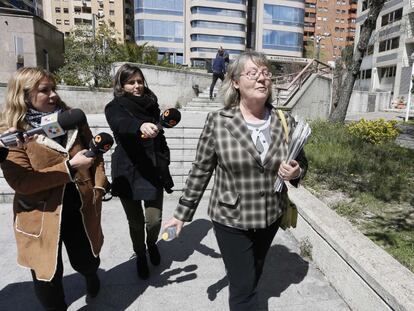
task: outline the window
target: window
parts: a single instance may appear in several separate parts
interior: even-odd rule
[[[55,7],[55,13],[61,13],[61,8],[59,7]]]
[[[294,26],[302,26],[304,22],[304,10],[299,8],[289,7],[280,5],[276,5],[264,4],[264,23],[267,24],[291,25]]]
[[[274,30],[269,30],[263,29],[263,48],[266,49],[282,50],[289,51],[294,51],[301,52],[303,45],[303,34],[295,32]]]
[[[113,10],[109,10],[109,15],[111,16],[115,15],[115,11]]]
[[[56,24],[59,25],[62,23],[61,19],[56,19]]]
[[[49,65],[49,55],[47,50],[43,49],[44,62],[44,66],[47,71],[49,71],[50,70]]]
[[[383,52],[389,50],[395,49],[399,47],[399,37],[394,37],[396,38],[387,39],[389,40],[380,41],[379,46],[379,52]]]
[[[64,20],[64,24],[66,25],[70,25],[70,24],[69,20]]]
[[[237,17],[244,18],[246,17],[246,13],[242,11],[236,10],[232,10],[216,8],[204,7],[192,7],[191,9],[191,13],[194,14],[198,14],[215,15],[224,16]]]
[[[183,42],[183,22],[170,21],[152,20],[145,19],[145,20],[135,20],[136,40],[145,41],[153,41],[176,42]]]
[[[380,69],[381,78],[388,78],[395,77],[396,75],[396,66],[392,66],[388,67],[384,67]]]
[[[183,0],[136,0],[134,5],[135,9],[135,13],[148,13],[157,14],[170,15],[174,15],[183,16]]]
[[[65,14],[69,13],[69,8],[65,8],[63,9],[64,13],[67,13]]]
[[[381,26],[384,26],[400,20],[402,19],[402,13],[403,9],[401,8],[388,14],[382,16],[381,22]]]
[[[219,29],[232,30],[245,32],[245,26],[240,24],[227,23],[217,22],[207,21],[195,20],[197,21],[192,21],[191,24],[192,28],[200,28]],[[309,26],[312,27],[312,24]]]

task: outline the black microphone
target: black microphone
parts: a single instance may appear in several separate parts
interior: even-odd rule
[[[112,146],[114,142],[114,141],[111,135],[107,133],[103,132],[102,132],[98,134],[91,140],[89,147],[91,148],[85,153],[86,158],[87,157],[94,157],[98,155],[102,154],[108,151]]]
[[[36,134],[45,134],[50,138],[54,138],[65,134],[65,131],[70,130],[75,128],[79,125],[86,122],[86,117],[83,111],[79,109],[71,109],[59,113],[55,113],[47,115],[42,117],[40,126],[29,130],[25,132],[19,131],[7,134],[0,136],[0,140],[4,146],[17,146],[16,138],[22,139],[23,135],[32,136]]]
[[[181,114],[179,110],[175,108],[168,108],[170,109],[166,109],[161,115],[160,118],[160,122],[156,124],[156,125],[160,131],[163,128],[171,128],[175,126],[180,122],[181,118]],[[140,137],[145,139],[146,137],[143,133]]]
[[[181,114],[179,110],[175,108],[168,108],[170,109],[166,109],[161,115],[161,120],[159,124],[160,125],[163,127],[167,128],[171,128],[175,126],[180,122],[181,118]]]

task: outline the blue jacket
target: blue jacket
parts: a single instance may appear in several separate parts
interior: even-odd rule
[[[220,56],[218,56],[214,59],[212,67],[213,73],[225,73],[225,61],[224,57]]]

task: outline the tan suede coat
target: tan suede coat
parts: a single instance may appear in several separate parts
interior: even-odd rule
[[[104,170],[103,156],[98,156],[90,170],[77,171],[72,181],[66,162],[79,151],[85,148],[84,144],[92,139],[92,134],[86,123],[82,128],[69,131],[66,148],[45,136],[40,135],[35,142],[30,142],[24,149],[10,148],[8,157],[1,165],[6,180],[15,191],[14,204],[14,228],[18,252],[18,263],[23,266],[34,270],[38,279],[50,281],[56,272],[58,246],[59,242],[63,195],[66,183],[74,181],[79,192],[82,202],[81,212],[84,226],[94,255],[98,257],[103,241],[103,235],[101,227],[101,206],[102,196],[99,191],[93,191],[94,187],[107,189],[108,183]],[[79,132],[84,133],[81,139]]]

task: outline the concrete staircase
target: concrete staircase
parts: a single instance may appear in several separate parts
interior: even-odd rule
[[[213,100],[209,100],[209,89],[206,89],[200,93],[199,93],[198,97],[194,97],[191,101],[184,105],[181,109],[182,111],[197,112],[205,112],[214,111],[219,109],[223,107],[222,99],[218,97],[218,90],[219,89],[215,88],[213,94]]]

